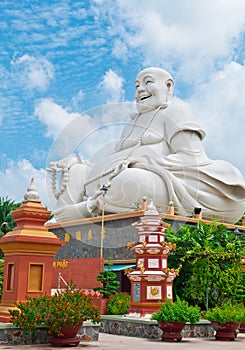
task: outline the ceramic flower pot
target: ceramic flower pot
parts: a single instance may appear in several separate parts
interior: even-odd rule
[[[213,327],[216,332],[215,337],[216,340],[221,340],[226,341],[235,340],[237,332],[236,334],[236,332],[240,324],[239,322],[228,322],[224,324],[217,322],[211,321],[211,323]]]
[[[245,333],[245,322],[244,322],[240,324],[239,331],[241,333]]]
[[[185,326],[185,322],[171,322],[159,321],[158,324],[163,333],[162,334],[162,341],[172,342],[173,341],[178,341],[178,342],[182,340],[182,335],[181,333],[183,329]]]
[[[67,345],[73,345],[78,346],[81,337],[76,335],[79,333],[83,323],[82,322],[78,325],[70,328],[65,325],[62,325],[61,330],[62,335],[59,335],[53,332],[52,333],[51,337],[49,339],[50,344],[56,347],[59,347]]]

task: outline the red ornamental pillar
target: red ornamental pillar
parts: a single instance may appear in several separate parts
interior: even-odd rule
[[[136,224],[135,228],[138,232],[138,243],[130,249],[136,254],[136,269],[127,275],[131,283],[131,300],[129,313],[133,313],[140,314],[140,316],[145,316],[159,310],[159,302],[163,302],[167,299],[173,300],[172,285],[176,275],[176,271],[172,271],[168,269],[168,255],[173,247],[170,243],[165,243],[165,232],[168,226],[167,224],[163,223],[154,205],[150,203],[145,211],[144,216],[140,218],[140,222]]]
[[[17,226],[10,232],[0,239],[0,247],[4,253],[4,281],[2,299],[0,306],[0,322],[9,322],[10,318],[9,309],[15,309],[14,303],[18,301],[25,301],[27,296],[36,297],[43,294],[50,294],[51,290],[53,257],[59,249],[62,243],[56,235],[48,231],[44,224],[50,218],[50,212],[41,204],[38,193],[37,193],[32,179],[31,183],[24,197],[23,204],[12,213]]]

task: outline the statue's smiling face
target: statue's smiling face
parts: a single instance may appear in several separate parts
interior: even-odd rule
[[[141,113],[147,112],[155,109],[161,105],[166,105],[167,97],[167,92],[169,88],[166,81],[169,81],[170,76],[166,76],[165,71],[157,68],[149,68],[151,69],[146,69],[140,72],[137,76],[135,83],[136,90],[135,97],[138,111]]]

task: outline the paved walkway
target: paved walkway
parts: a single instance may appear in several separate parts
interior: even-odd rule
[[[239,334],[235,341],[217,341],[213,339],[195,338],[183,338],[182,342],[178,343],[171,343],[163,342],[159,339],[153,340],[141,338],[121,336],[101,333],[99,335],[99,341],[85,342],[81,342],[77,348],[81,348],[85,350],[159,350],[222,350],[245,350],[245,334]],[[0,350],[26,350],[53,350],[54,347],[47,345],[39,344],[41,345],[18,345],[14,346],[8,345],[0,345]],[[66,346],[59,349],[72,349],[73,347]]]

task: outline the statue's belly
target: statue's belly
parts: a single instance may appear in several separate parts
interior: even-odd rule
[[[94,192],[98,187],[103,185],[104,184],[108,181],[110,176],[117,166],[119,164],[125,160],[127,155],[125,151],[121,151],[121,152],[116,153],[109,156],[94,164],[94,165],[88,175],[85,184],[88,194],[90,194]]]
[[[110,176],[117,166],[125,160],[130,159],[140,161],[140,158],[144,158],[145,156],[157,158],[160,158],[162,154],[162,144],[155,144],[153,145],[143,145],[137,146],[123,150],[119,152],[111,154],[95,164],[94,165],[91,170],[87,177],[87,181],[86,181],[85,185],[89,194],[104,184],[108,181]]]

